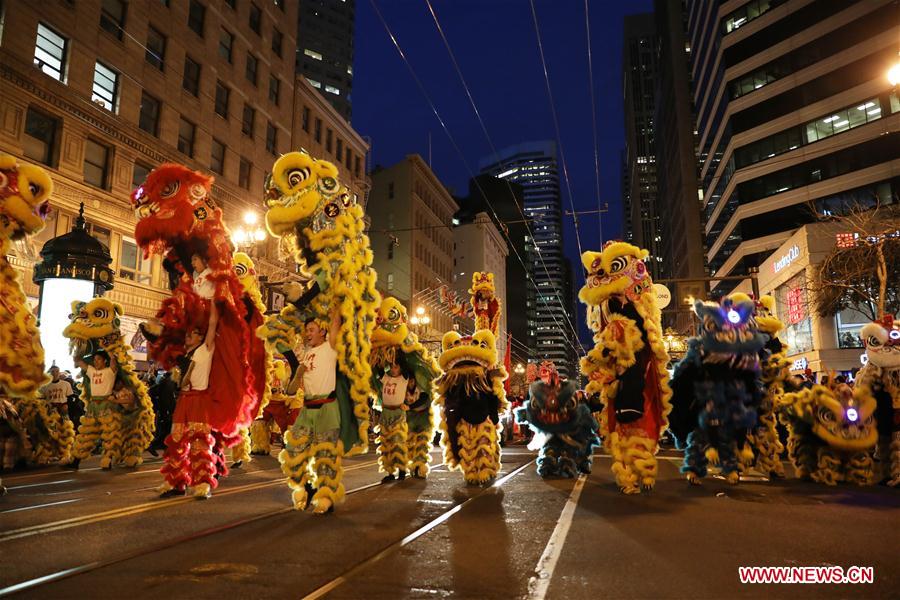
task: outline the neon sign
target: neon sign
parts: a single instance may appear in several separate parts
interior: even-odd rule
[[[800,256],[800,250],[798,246],[794,244],[783,256],[773,263],[773,269],[776,274],[788,266]]]

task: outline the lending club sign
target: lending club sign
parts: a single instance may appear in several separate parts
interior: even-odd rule
[[[796,245],[794,245],[783,255],[779,259],[773,263],[773,269],[776,274],[796,260],[800,255],[800,248]]]

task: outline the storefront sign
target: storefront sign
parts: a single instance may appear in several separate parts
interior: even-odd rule
[[[806,357],[801,357],[794,361],[790,370],[795,371],[799,370],[804,371],[808,368],[808,361]]]
[[[796,260],[800,255],[800,246],[794,245],[783,255],[777,261],[773,263],[773,269],[776,274]]]
[[[788,321],[789,326],[795,324],[801,321],[805,317],[803,288],[798,287],[790,289],[787,293]]]

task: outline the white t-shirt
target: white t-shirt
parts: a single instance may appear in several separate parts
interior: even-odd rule
[[[318,346],[306,349],[302,361],[306,369],[303,375],[303,390],[306,397],[319,397],[326,396],[335,390],[336,380],[336,373],[337,353],[331,346],[330,341],[326,341]]]
[[[211,273],[211,269],[208,267],[199,273],[194,272],[193,279],[193,289],[200,297],[207,299],[212,299],[215,294],[215,283],[208,278]]]
[[[208,388],[211,366],[211,362],[214,350],[210,351],[204,342],[193,351],[188,373],[188,386],[182,388],[186,390],[202,391]]]
[[[90,380],[92,397],[104,397],[111,394],[115,380],[115,372],[110,368],[97,369],[92,366],[88,366],[86,370]]]
[[[408,379],[402,376],[398,376],[394,377],[389,374],[385,374],[382,378],[382,405],[386,408],[396,408],[402,406],[406,397]]]
[[[67,397],[73,394],[73,391],[70,385],[67,381],[61,379],[47,384],[42,388],[42,392],[49,403],[56,404],[63,404],[67,402]]]

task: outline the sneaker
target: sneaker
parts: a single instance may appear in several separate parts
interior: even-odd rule
[[[210,498],[212,494],[212,490],[210,485],[206,483],[202,483],[193,487],[192,494],[193,497],[199,499],[204,500]]]
[[[402,470],[399,470],[397,478],[401,481],[405,480],[405,479],[407,475],[406,471]]]
[[[396,480],[396,478],[394,474],[389,474],[382,478],[381,483],[388,483]]]

